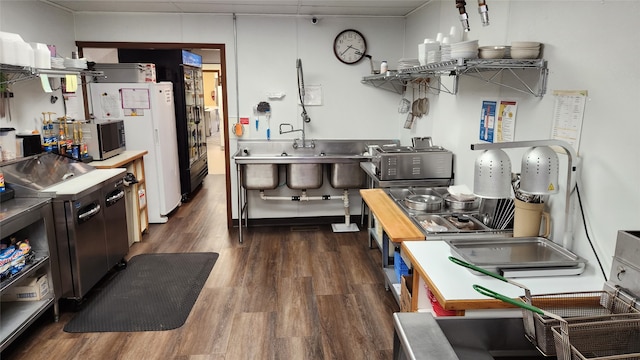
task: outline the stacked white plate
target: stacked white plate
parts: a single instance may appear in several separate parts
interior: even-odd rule
[[[431,41],[427,42],[418,45],[418,57],[420,65],[425,65],[430,62],[434,62],[427,60],[429,52],[438,51],[440,50],[440,43],[433,40],[425,39],[425,41]]]
[[[451,60],[451,45],[447,43],[443,43],[441,46],[441,61],[446,61]]]
[[[539,57],[540,51],[541,43],[537,42],[521,41],[513,41],[511,44],[510,54],[512,59],[535,59]]]
[[[468,59],[478,58],[478,40],[471,40],[467,41],[453,43],[451,45],[451,59],[459,59],[461,58]]]
[[[54,69],[64,69],[65,67],[64,63],[64,59],[59,57],[51,57],[51,68]]]
[[[420,66],[420,61],[416,58],[403,58],[399,60],[398,61],[398,70],[403,70],[411,68]]]
[[[427,64],[432,63],[440,62],[441,60],[441,50],[433,50],[435,51],[430,51],[428,52],[426,60]]]
[[[70,69],[79,70],[86,69],[87,67],[87,60],[83,58],[81,59],[75,59],[65,58],[63,62],[65,68]]]

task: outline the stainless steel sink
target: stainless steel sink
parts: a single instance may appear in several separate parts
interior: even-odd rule
[[[234,156],[235,163],[242,169],[242,186],[249,190],[259,190],[274,189],[279,183],[278,175],[279,171],[278,165],[283,165],[286,170],[286,183],[289,188],[299,190],[320,188],[323,184],[324,172],[324,164],[328,164],[327,171],[331,186],[338,189],[359,188],[363,186],[366,174],[360,169],[360,161],[371,161],[371,156],[366,153],[367,147],[373,144],[383,144],[394,142],[394,140],[314,140],[315,148],[293,147],[291,141],[270,141],[248,140],[238,142],[238,149]]]
[[[266,190],[275,189],[279,183],[279,166],[276,164],[246,164],[242,172],[242,186],[248,190]]]
[[[321,187],[323,183],[323,166],[319,163],[291,163],[287,165],[287,186],[292,189],[304,190],[309,189],[316,189]]]
[[[555,359],[555,357],[545,357],[525,338],[523,322],[521,317],[489,318],[463,317],[434,317],[427,313],[394,313],[394,320],[395,331],[394,338],[394,359],[480,360],[507,359],[519,360],[536,359]]]
[[[328,176],[332,187],[338,189],[354,189],[363,188],[366,176],[364,172],[360,167],[359,161],[355,163],[333,163],[328,165]]]

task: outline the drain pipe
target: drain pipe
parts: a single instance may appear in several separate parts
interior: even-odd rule
[[[301,195],[285,196],[269,196],[265,194],[264,190],[260,190],[260,198],[263,200],[278,200],[301,201],[305,201],[328,200],[342,200],[346,194],[342,196],[332,195],[308,196],[307,197],[306,190],[302,190]]]
[[[345,224],[332,224],[333,232],[357,232],[359,229],[356,224],[350,223],[350,217],[348,189],[344,189],[343,195],[331,195],[311,196],[307,196],[306,190],[302,190],[301,195],[297,196],[270,196],[266,195],[264,190],[260,190],[260,198],[263,200],[274,200],[297,201],[333,200],[343,200],[345,217]]]

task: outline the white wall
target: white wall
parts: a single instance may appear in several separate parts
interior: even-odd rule
[[[243,139],[266,139],[267,119],[262,117],[259,128],[255,129],[253,108],[261,101],[269,101],[272,109],[270,124],[272,139],[295,139],[301,133],[279,134],[278,129],[280,123],[290,123],[297,129],[301,127],[300,110],[297,104],[297,85],[296,58],[302,59],[305,85],[322,85],[323,105],[306,108],[312,120],[306,127],[307,138],[328,139],[399,138],[399,128],[395,122],[398,97],[361,84],[359,79],[370,73],[369,62],[362,62],[353,66],[344,65],[335,58],[332,48],[334,38],[342,29],[355,28],[361,31],[367,39],[369,52],[376,59],[387,58],[392,65],[403,51],[404,18],[377,19],[363,18],[324,17],[316,26],[306,17],[284,16],[236,16],[237,42],[238,84],[236,88],[236,75],[233,16],[181,14],[133,14],[81,13],[76,15],[77,40],[92,41],[223,43],[226,51],[228,110],[230,124],[237,123],[238,116],[250,118],[250,124],[245,126]],[[286,202],[276,205],[257,199],[258,193],[250,192],[251,217],[311,216],[316,215],[342,215],[342,203],[301,203]],[[267,93],[280,92],[287,94],[282,100],[268,100]],[[352,213],[359,213],[359,196],[354,190]],[[138,22],[145,25],[142,31],[131,34],[131,24]],[[338,195],[342,192],[325,187],[318,193]],[[229,132],[231,152],[237,148],[235,135]],[[232,166],[233,200],[236,196],[235,181],[236,174]],[[234,217],[237,217],[236,201],[232,201]],[[291,193],[285,186],[279,193]]]
[[[637,119],[637,102],[640,97],[640,68],[631,64],[640,54],[640,36],[633,25],[640,14],[640,1],[512,1],[488,1],[491,26],[482,27],[475,6],[467,6],[471,28],[466,38],[479,40],[480,45],[508,45],[511,41],[530,40],[544,43],[544,57],[548,62],[549,71],[547,94],[541,99],[483,83],[475,79],[463,77],[460,82],[458,96],[443,94],[431,97],[432,110],[429,122],[418,122],[416,132],[424,130],[432,134],[436,142],[454,151],[457,160],[456,169],[457,183],[473,184],[473,164],[479,153],[470,150],[470,143],[478,143],[479,118],[481,101],[485,99],[514,99],[518,101],[516,140],[550,139],[554,101],[553,90],[568,90],[585,89],[589,91],[585,111],[579,151],[581,165],[578,171],[578,184],[590,236],[595,240],[598,253],[608,273],[618,230],[638,229],[640,225],[640,163],[635,145],[640,131],[640,123]],[[406,57],[417,56],[417,44],[423,37],[434,37],[438,31],[445,32],[453,25],[460,26],[453,2],[443,0],[434,2],[407,18]],[[576,251],[582,254],[590,252],[578,207],[576,205],[574,225]],[[563,185],[558,195],[554,195],[550,200],[559,203],[561,212],[554,206],[554,221],[562,222],[564,189]],[[515,171],[520,167],[520,152],[509,151]],[[577,198],[572,201],[577,205]]]

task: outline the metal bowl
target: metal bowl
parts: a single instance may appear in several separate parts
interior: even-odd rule
[[[404,200],[405,205],[409,208],[414,210],[425,211],[437,211],[442,208],[443,198],[433,195],[408,195]]]
[[[478,208],[479,204],[477,198],[472,200],[458,200],[454,198],[449,194],[444,196],[445,204],[447,208],[455,210],[474,210]]]

